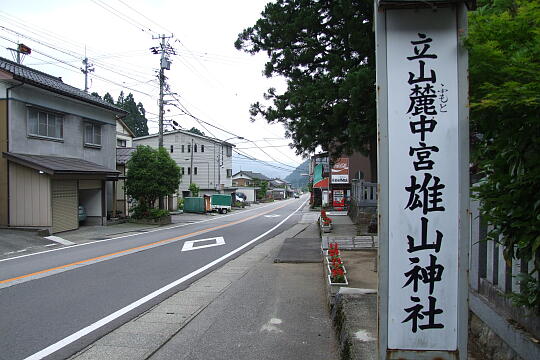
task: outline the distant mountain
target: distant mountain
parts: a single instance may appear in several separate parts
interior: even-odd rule
[[[292,168],[289,170],[285,165],[277,163],[271,162],[266,162],[270,165],[258,161],[250,160],[244,157],[237,154],[233,154],[233,174],[234,174],[242,170],[256,172],[260,173],[270,178],[276,178],[285,179],[292,172]]]
[[[298,166],[292,173],[287,176],[284,180],[291,183],[292,187],[297,188],[302,188],[306,186],[310,177],[306,175],[309,173],[309,159]]]

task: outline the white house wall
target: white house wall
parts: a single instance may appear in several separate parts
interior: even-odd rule
[[[217,159],[220,149],[220,144],[200,137],[193,137],[182,133],[164,134],[164,147],[169,153],[171,157],[179,166],[184,168],[184,175],[182,175],[179,191],[188,191],[190,180],[188,169],[191,165],[191,153],[187,153],[187,145],[191,145],[192,138],[197,146],[197,152],[193,152],[193,167],[198,169],[197,175],[193,174],[192,181],[198,185],[201,189],[215,189],[220,175],[220,182],[225,188],[232,187],[232,177],[227,177],[227,169],[232,169],[232,156],[227,156],[225,147],[221,146],[223,149],[223,166],[219,176]],[[154,136],[146,138],[134,138],[134,146],[143,145],[148,145],[157,149],[158,142],[158,138]],[[204,145],[205,150],[201,153],[201,145]],[[184,145],[184,152],[182,152],[181,145]],[[171,153],[171,145],[173,150]]]
[[[116,124],[116,138],[121,140],[125,140],[126,142],[126,147],[133,147],[133,139],[131,135],[119,121],[117,121]]]
[[[41,174],[36,170],[11,163],[9,165],[9,180],[10,184],[9,191],[9,197],[18,200],[9,202],[10,212],[10,226],[47,227],[52,226],[51,202],[51,192],[50,177],[45,174]]]

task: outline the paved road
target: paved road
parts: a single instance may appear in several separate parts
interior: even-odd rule
[[[69,247],[25,257],[0,261],[0,350],[0,359],[5,360],[52,358],[62,359],[87,345],[115,327],[136,316],[173,293],[186,287],[193,281],[253,246],[256,241],[263,241],[288,228],[299,220],[298,214],[292,214],[304,203],[302,199],[278,202],[251,210],[213,218],[207,221],[135,235]],[[188,241],[223,238],[224,244],[215,246],[222,239],[194,242],[192,251],[180,251],[189,248]]]

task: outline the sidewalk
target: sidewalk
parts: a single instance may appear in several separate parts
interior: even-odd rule
[[[328,310],[320,251],[320,239],[316,223],[312,219],[296,225],[273,238],[259,244],[242,255],[195,282],[185,290],[179,292],[145,313],[110,333],[71,358],[74,360],[103,359],[194,359],[199,360],[216,359],[339,359],[339,352]],[[294,259],[278,263],[274,262],[284,243],[296,247],[295,241],[306,243],[311,241],[316,259],[299,252],[292,258],[299,258],[303,262],[298,262]],[[314,216],[308,211],[304,214],[309,218]]]

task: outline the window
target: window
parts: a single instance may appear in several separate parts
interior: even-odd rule
[[[181,152],[184,153],[185,151],[185,146],[183,145],[181,145]]]
[[[197,152],[197,144],[194,144],[194,152]]]
[[[84,125],[84,144],[87,145],[101,146],[101,125],[89,122],[85,122]]]
[[[194,167],[194,175],[197,175],[198,173],[198,168],[196,167]]]
[[[191,151],[191,146],[189,143],[187,146],[187,152],[190,153]]]
[[[124,139],[117,139],[117,147],[127,147],[127,141]]]
[[[204,152],[204,145],[201,145],[201,152]]]
[[[173,145],[170,145],[170,153],[173,153],[174,147],[173,149]]]
[[[226,171],[227,175],[225,175],[229,178],[232,177],[232,169],[227,169]]]
[[[181,167],[181,174],[184,175],[185,173],[185,168],[183,167]]]
[[[63,117],[62,115],[33,108],[28,108],[28,134],[31,135],[51,138],[54,139],[63,139]]]
[[[228,146],[226,146],[226,155],[227,157],[231,157],[232,155],[232,147]]]
[[[188,175],[192,174],[191,173],[191,167],[188,167]]]

